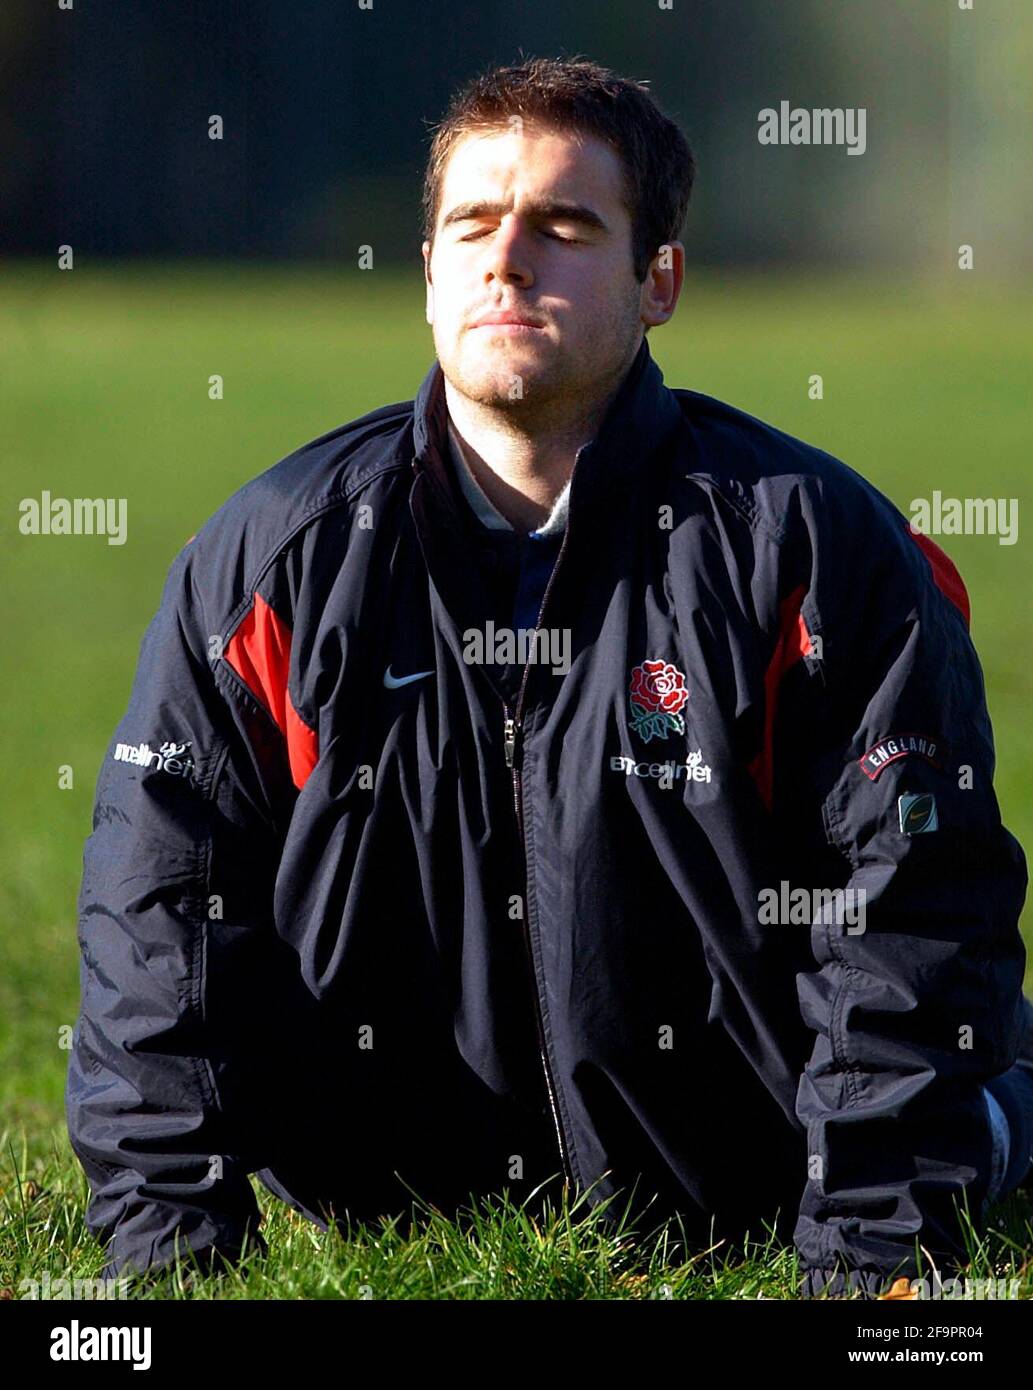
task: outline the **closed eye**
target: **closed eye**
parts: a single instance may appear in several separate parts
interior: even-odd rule
[[[543,231],[543,235],[556,240],[569,244],[581,244],[580,239],[562,235],[555,233]],[[460,240],[467,241],[480,238],[488,231],[494,230],[488,228],[479,230],[461,237]]]

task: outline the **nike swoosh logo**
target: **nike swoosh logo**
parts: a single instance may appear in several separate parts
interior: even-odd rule
[[[396,677],[391,674],[390,664],[384,673],[383,684],[388,689],[397,689],[433,674],[432,670],[416,673],[401,677]]]

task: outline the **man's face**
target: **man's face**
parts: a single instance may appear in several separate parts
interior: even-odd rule
[[[643,323],[664,321],[651,315],[654,294],[650,276],[642,287],[633,276],[630,216],[622,201],[622,172],[618,156],[602,140],[528,125],[463,136],[451,155],[444,174],[433,248],[423,243],[427,289],[427,321],[432,325],[436,355],[451,386],[470,399],[491,406],[537,413],[535,408],[565,400],[590,402],[613,387],[633,358],[641,341]],[[477,324],[494,311],[516,311],[525,324]]]

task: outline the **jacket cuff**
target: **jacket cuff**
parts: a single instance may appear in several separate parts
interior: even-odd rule
[[[841,1270],[806,1268],[800,1290],[800,1298],[828,1298],[847,1297],[861,1293],[866,1299],[877,1299],[894,1287],[899,1279],[917,1277],[899,1272],[892,1276],[879,1271],[853,1269],[846,1273]]]
[[[257,1252],[262,1259],[268,1256],[268,1245],[260,1231],[249,1228],[241,1238],[223,1237],[219,1239],[195,1242],[181,1237],[178,1246],[178,1255],[184,1269],[190,1268],[194,1257],[205,1274],[224,1272],[224,1261],[236,1266],[246,1254]],[[158,1277],[175,1267],[177,1256],[175,1246],[164,1241],[158,1249],[121,1248],[116,1236],[107,1250],[107,1261],[99,1276],[103,1279],[148,1278]]]

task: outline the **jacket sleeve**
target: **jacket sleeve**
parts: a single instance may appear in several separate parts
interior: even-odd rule
[[[950,560],[928,538],[916,538],[890,504],[856,501],[847,512],[819,505],[810,516],[811,554],[801,615],[820,660],[809,662],[810,714],[782,748],[783,796],[804,839],[819,827],[827,851],[843,865],[842,896],[810,919],[814,968],[798,975],[799,1004],[813,1047],[798,1084],[797,1117],[806,1128],[808,1167],[794,1237],[803,1270],[803,1295],[883,1294],[896,1276],[931,1277],[930,1257],[938,1268],[967,1262],[961,1213],[966,1210],[979,1230],[989,1182],[991,1133],[982,1085],[1014,1063],[1019,1047],[1025,950],[1017,925],[1026,890],[1026,866],[1021,847],[1002,825],[993,785],[995,754],[979,660],[969,635],[967,594]]]
[[[92,832],[85,843],[78,909],[81,996],[66,1082],[66,1115],[71,1142],[90,1183],[87,1229],[108,1246],[105,1276],[163,1267],[185,1250],[236,1260],[248,1242],[266,1253],[249,1172],[259,1166],[243,1074],[261,1065],[246,1023],[268,954],[270,877],[276,854],[274,826],[257,755],[225,690],[224,663],[212,661],[211,637],[219,633],[197,592],[193,544],[188,543],[169,569],[160,606],[144,637],[127,710],[107,747],[96,785]]]

